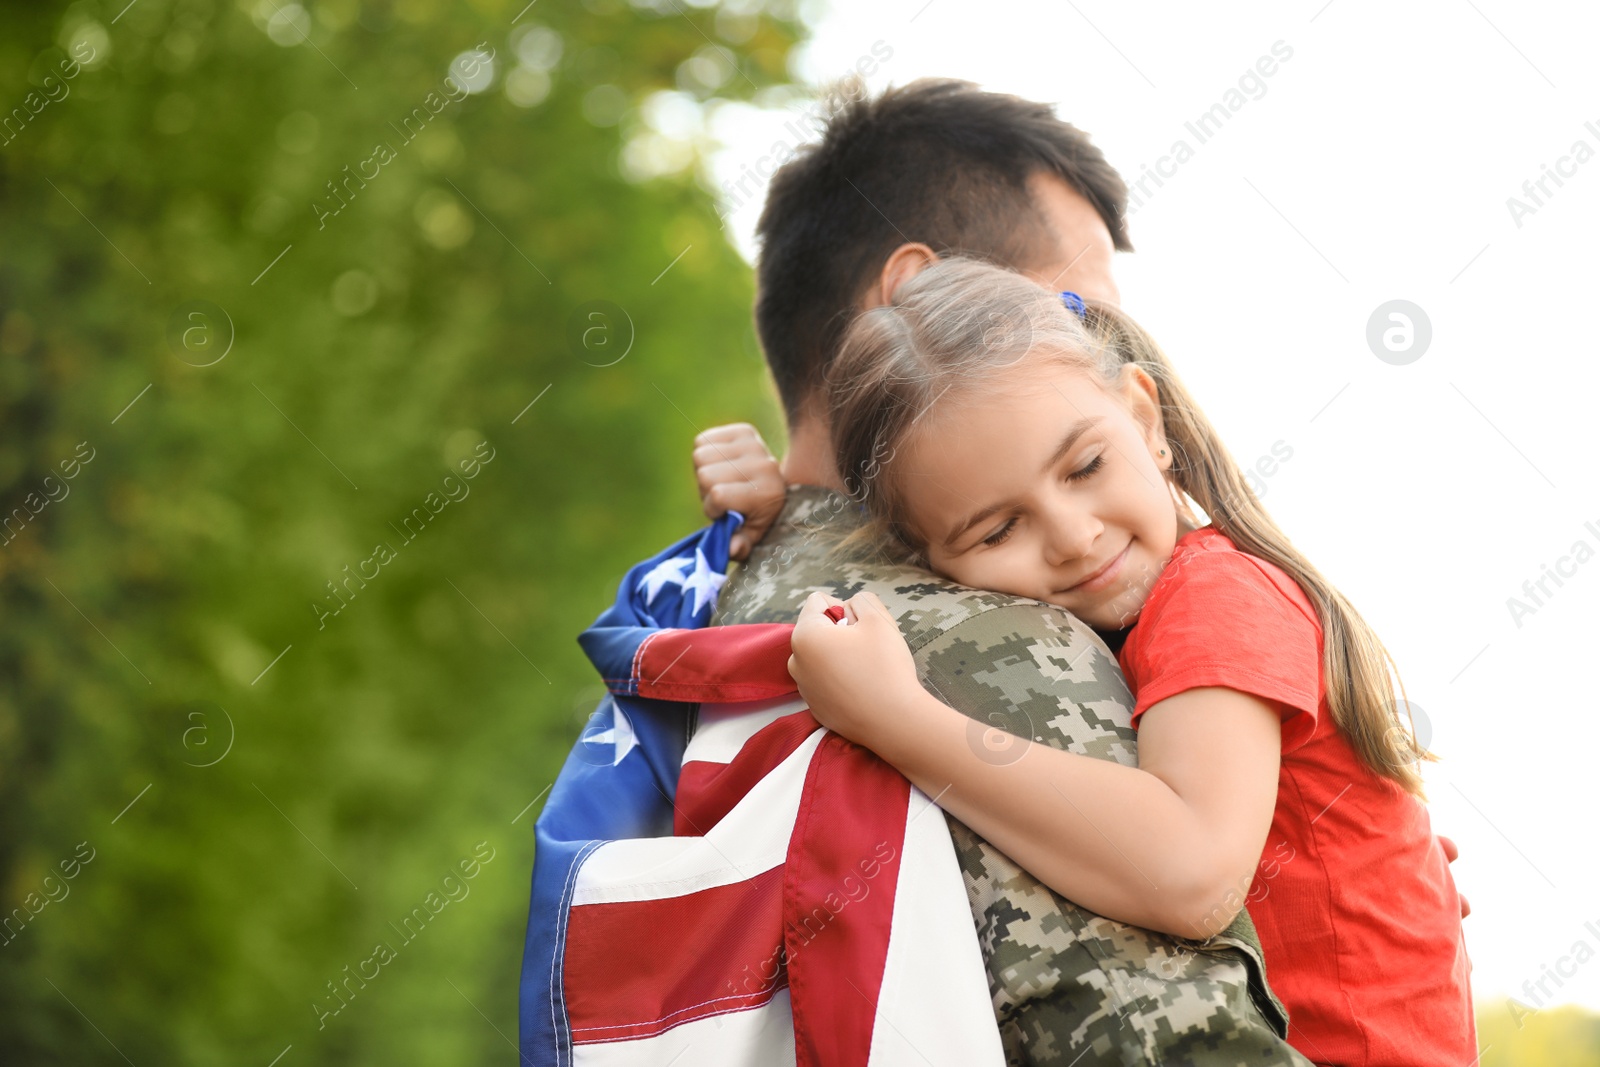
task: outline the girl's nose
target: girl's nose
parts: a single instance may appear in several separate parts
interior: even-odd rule
[[[1059,566],[1087,556],[1103,529],[1103,525],[1093,514],[1059,501],[1047,516],[1047,528],[1044,544],[1048,562],[1053,566]]]

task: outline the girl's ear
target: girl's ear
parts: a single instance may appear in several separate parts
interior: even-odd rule
[[[1121,367],[1119,384],[1123,399],[1136,423],[1140,428],[1151,457],[1160,470],[1170,470],[1173,463],[1173,451],[1166,438],[1159,389],[1151,375],[1138,365],[1129,363]]]

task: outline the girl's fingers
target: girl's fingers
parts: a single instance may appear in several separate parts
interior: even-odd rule
[[[796,624],[797,631],[800,627],[817,625],[818,621],[829,626],[834,625],[833,620],[824,614],[827,608],[844,602],[819,591],[813,591],[803,603]]]
[[[851,609],[854,616],[858,618],[864,613],[871,613],[887,619],[891,622],[895,622],[894,617],[878,597],[870,591],[862,591],[853,596],[846,606]]]

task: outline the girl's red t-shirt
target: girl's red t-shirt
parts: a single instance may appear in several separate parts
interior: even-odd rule
[[[1277,803],[1268,837],[1245,904],[1261,938],[1270,985],[1290,1013],[1289,1042],[1316,1064],[1463,1067],[1478,1056],[1457,890],[1423,804],[1396,783],[1367,769],[1333,721],[1326,702],[1321,667],[1322,631],[1313,606],[1295,581],[1273,564],[1240,551],[1218,530],[1208,527],[1183,535],[1119,652],[1119,662],[1135,695],[1134,724],[1150,706],[1193,687],[1227,687],[1275,704],[1282,720],[1282,755]]]

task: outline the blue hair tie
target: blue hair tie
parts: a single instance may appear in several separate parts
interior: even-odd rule
[[[1060,296],[1063,304],[1072,311],[1081,319],[1085,319],[1087,311],[1084,300],[1077,293],[1070,291],[1061,291]]]

